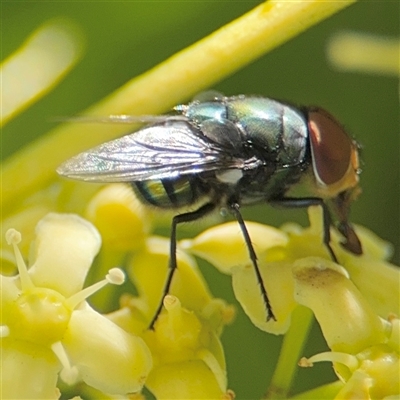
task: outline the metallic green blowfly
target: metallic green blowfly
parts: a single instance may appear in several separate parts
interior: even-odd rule
[[[106,143],[75,156],[61,165],[56,172],[63,176],[79,180],[104,183],[110,182],[128,182],[143,203],[161,209],[174,209],[178,212],[172,220],[169,270],[160,304],[150,324],[152,330],[162,308],[162,299],[169,293],[176,266],[176,229],[178,224],[199,219],[220,207],[226,207],[239,222],[265,305],[267,321],[275,318],[258,266],[255,252],[240,210],[241,206],[265,202],[275,206],[301,208],[318,205],[323,209],[323,241],[332,259],[337,259],[330,245],[330,226],[334,224],[343,237],[342,247],[355,254],[362,254],[360,241],[348,221],[350,204],[359,193],[359,176],[358,145],[344,130],[338,121],[328,112],[318,107],[297,107],[268,98],[242,95],[226,97],[213,91],[202,95],[188,104],[175,107],[174,114],[156,117],[126,117],[127,120],[148,122],[149,124],[138,131]],[[295,193],[299,186],[303,187],[302,196]],[[192,211],[181,211],[186,207],[190,207]]]

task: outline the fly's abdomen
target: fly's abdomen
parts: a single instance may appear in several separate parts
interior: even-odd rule
[[[153,205],[153,206],[166,209],[177,208],[191,205],[197,200],[200,194],[198,186],[193,178],[185,176],[180,178],[155,180],[132,182],[132,186],[135,191],[143,202]]]

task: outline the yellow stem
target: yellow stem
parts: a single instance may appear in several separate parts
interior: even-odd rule
[[[244,15],[191,46],[174,55],[159,65],[140,76],[133,79],[99,103],[87,110],[86,115],[106,116],[112,114],[124,114],[139,115],[159,113],[200,91],[238,70],[252,61],[333,14],[355,2],[355,0],[329,1],[314,0],[306,1],[300,0],[286,1],[266,1]],[[126,126],[118,124],[78,124],[66,123],[54,129],[34,143],[26,147],[10,158],[3,164],[2,179],[2,195],[3,207],[12,206],[15,199],[28,196],[30,192],[41,189],[55,178],[55,169],[61,162],[80,151],[120,135],[126,131]]]

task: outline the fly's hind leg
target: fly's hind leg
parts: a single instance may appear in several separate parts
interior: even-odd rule
[[[213,203],[207,203],[195,211],[177,215],[172,220],[170,243],[170,252],[169,267],[168,272],[161,299],[159,305],[151,322],[148,329],[154,330],[154,326],[162,310],[164,297],[169,294],[174,274],[177,268],[176,247],[176,229],[178,224],[188,222],[194,221],[200,219],[214,210],[215,206]]]

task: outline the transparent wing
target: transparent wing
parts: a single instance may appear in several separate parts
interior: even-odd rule
[[[59,122],[68,122],[91,123],[99,123],[122,124],[132,124],[145,123],[150,124],[161,123],[167,120],[185,120],[186,118],[178,115],[174,116],[164,115],[142,115],[138,116],[132,115],[126,115],[122,114],[122,115],[95,116],[84,116],[62,117],[56,117],[52,118],[52,121]]]
[[[80,180],[98,182],[120,182],[139,181],[178,177],[176,176],[224,168],[243,168],[243,160],[233,157],[215,143],[206,138],[187,121],[171,118],[162,123],[146,127],[136,132],[106,143],[72,158],[60,166],[57,171],[61,175]]]

